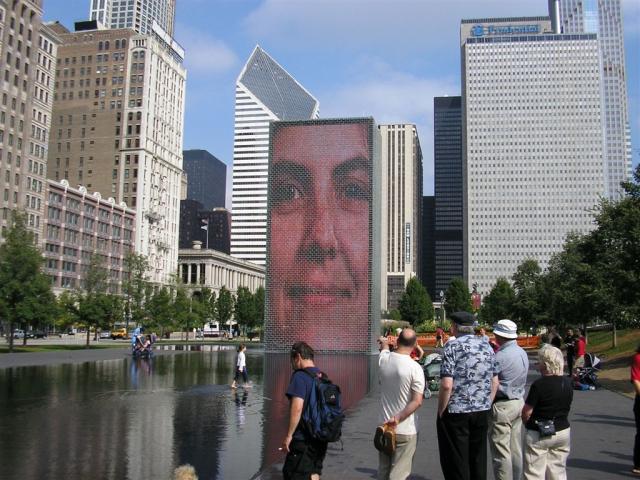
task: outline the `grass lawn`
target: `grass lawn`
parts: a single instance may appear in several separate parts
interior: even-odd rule
[[[633,388],[629,380],[630,374],[630,362],[634,352],[640,343],[640,329],[626,329],[617,331],[617,348],[612,348],[612,331],[598,331],[588,333],[588,338],[587,351],[595,354],[603,360],[603,369],[598,375],[601,382],[606,388],[617,391],[633,398]]]
[[[121,348],[124,346],[119,344],[101,345],[91,345],[89,348],[85,345],[32,345],[22,346],[22,344],[18,345],[14,344],[14,353],[44,352],[55,351],[68,351],[75,350],[96,349],[117,348]],[[8,345],[2,345],[0,348],[0,354],[5,353],[9,353],[9,349]]]

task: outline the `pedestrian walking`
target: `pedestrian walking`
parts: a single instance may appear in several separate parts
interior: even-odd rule
[[[572,376],[573,372],[574,363],[575,355],[575,344],[576,338],[574,334],[573,329],[569,328],[564,339],[564,343],[566,347],[566,353],[568,373],[569,376]]]
[[[417,343],[416,333],[410,328],[405,328],[399,335],[397,341],[397,348],[391,353],[387,337],[380,337],[379,341],[380,345],[379,368],[381,391],[379,418],[381,422],[395,429],[396,437],[396,450],[390,455],[379,451],[379,458],[378,479],[391,480],[404,480],[410,475],[418,438],[416,411],[422,404],[425,385],[424,372],[418,363],[411,358],[411,354]]]
[[[523,468],[522,445],[522,425],[521,414],[524,403],[525,388],[529,366],[528,355],[517,343],[517,326],[512,320],[504,319],[499,321],[494,325],[493,330],[498,348],[496,355],[496,361],[499,371],[498,375],[499,385],[491,411],[489,430],[489,436],[494,476],[495,480],[520,480]]]
[[[246,348],[245,344],[241,343],[238,347],[238,352],[237,356],[235,373],[233,382],[231,386],[233,389],[237,388],[237,383],[241,375],[243,380],[243,386],[247,387],[248,381],[248,372],[247,372],[245,352]]]
[[[568,417],[573,396],[573,390],[571,380],[563,376],[564,362],[562,351],[548,344],[539,351],[539,367],[542,377],[536,380],[531,386],[522,411],[522,419],[526,428],[524,454],[524,480],[538,480],[546,478],[557,480],[566,480],[566,463],[570,450],[570,428]]]
[[[437,431],[441,467],[446,480],[459,480],[464,479],[485,480],[487,473],[487,440],[489,412],[498,387],[498,371],[494,353],[489,343],[475,335],[475,317],[467,312],[456,312],[451,315],[452,323],[452,333],[457,339],[445,343],[441,371],[441,381],[438,402]]]
[[[640,475],[640,345],[639,345],[632,359],[631,372],[631,381],[634,387],[635,394],[634,407],[634,413],[636,429],[633,458],[634,465],[632,473],[636,475]]]
[[[283,468],[283,480],[300,480],[304,479],[319,480],[322,472],[322,468],[327,449],[327,442],[313,439],[304,428],[304,423],[300,421],[304,410],[311,394],[311,390],[315,388],[315,381],[309,373],[317,375],[321,374],[320,370],[314,365],[314,350],[304,342],[296,342],[292,347],[290,355],[292,369],[294,370],[286,394],[290,402],[287,433],[282,443],[281,449],[287,453]]]

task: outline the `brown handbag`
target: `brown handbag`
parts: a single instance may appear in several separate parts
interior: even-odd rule
[[[396,448],[396,438],[395,427],[391,426],[387,424],[382,425],[377,427],[375,432],[374,439],[374,445],[377,450],[387,455],[391,456],[394,452]]]

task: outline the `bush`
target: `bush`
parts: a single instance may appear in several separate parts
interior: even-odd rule
[[[396,321],[382,320],[381,325],[380,334],[384,336],[387,331],[391,331],[390,335],[396,336],[395,330],[398,328],[403,328],[410,327],[410,323],[406,321]]]

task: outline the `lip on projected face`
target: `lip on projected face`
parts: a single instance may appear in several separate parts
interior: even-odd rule
[[[301,285],[297,284],[290,287],[287,291],[288,296],[293,300],[298,301],[302,301],[310,304],[325,305],[334,303],[340,299],[350,299],[354,295],[350,289],[342,288],[335,286]]]

